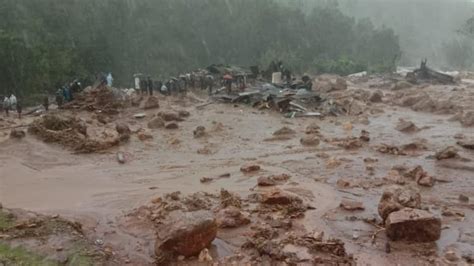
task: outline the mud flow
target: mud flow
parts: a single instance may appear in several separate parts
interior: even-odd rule
[[[62,109],[53,108],[47,114],[0,118],[0,237],[0,265],[125,265],[470,265],[474,260],[474,104],[474,86],[467,74],[451,85],[424,83],[415,84],[383,76],[344,77],[322,76],[313,79],[314,93],[323,100],[305,101],[304,97],[287,105],[283,102],[252,101],[254,96],[220,93],[208,98],[206,91],[190,90],[186,96],[139,96],[117,97],[115,88],[87,89]]]

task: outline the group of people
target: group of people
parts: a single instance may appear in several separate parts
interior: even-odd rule
[[[2,108],[8,118],[10,111],[15,111],[18,113],[18,117],[21,118],[22,108],[22,106],[20,102],[19,102],[14,94],[12,94],[8,97],[9,96],[5,96],[3,101]]]
[[[74,98],[74,94],[75,94],[81,91],[81,84],[77,79],[70,83],[71,84],[66,84],[58,89],[56,92],[55,97],[58,108],[61,108],[63,104],[72,101]],[[49,101],[50,100],[46,97],[44,101],[44,105],[47,112],[48,109]]]

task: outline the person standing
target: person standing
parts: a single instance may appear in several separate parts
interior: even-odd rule
[[[6,95],[3,102],[3,108],[7,117],[9,116],[10,104],[10,100]]]
[[[16,96],[13,94],[12,93],[9,99],[10,109],[12,110],[16,110],[17,100]]]
[[[151,96],[153,95],[153,81],[150,76],[148,76],[147,81],[148,94]]]
[[[43,99],[43,105],[45,109],[46,112],[48,112],[49,108],[49,98],[47,94],[48,93],[46,93]]]
[[[56,102],[58,106],[58,110],[59,109],[62,107],[63,101],[63,90],[61,88],[58,88],[57,92],[56,90]]]
[[[109,72],[106,78],[107,84],[107,86],[112,87],[113,83],[113,77],[111,73]]]
[[[20,101],[18,101],[16,105],[16,110],[18,114],[18,118],[21,119],[22,117],[22,106]]]

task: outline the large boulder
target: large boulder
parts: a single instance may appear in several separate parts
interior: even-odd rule
[[[155,96],[151,96],[147,98],[144,105],[144,109],[150,109],[159,108],[159,103],[158,98],[155,97]]]
[[[401,240],[419,242],[430,242],[438,240],[440,238],[441,230],[441,222],[440,218],[436,217],[432,214],[426,211],[417,209],[405,208],[404,209],[390,213],[385,222],[387,236],[393,241],[397,241]]]
[[[207,211],[200,211],[184,213],[179,211],[171,213],[158,232],[158,238],[155,244],[155,252],[158,257],[162,257],[164,253],[171,253],[186,256],[186,257],[199,255],[200,252],[205,248],[209,246],[216,236],[218,227],[215,219],[211,213]]]
[[[300,143],[304,146],[318,146],[320,144],[320,140],[318,136],[314,134],[310,134],[310,135],[303,136],[300,140]]]
[[[156,117],[149,121],[147,125],[149,129],[154,129],[163,128],[165,125],[165,123],[161,117]]]
[[[183,121],[183,118],[178,114],[180,113],[166,111],[164,112],[159,112],[158,115],[159,116],[166,122],[175,121],[180,122],[178,121]]]
[[[115,127],[121,141],[126,141],[130,139],[131,131],[128,125],[124,123],[117,123]]]
[[[378,212],[385,222],[390,213],[401,210],[406,207],[418,209],[421,208],[421,197],[420,193],[411,188],[405,187],[395,186],[391,186],[384,191],[379,203],[378,208]]]

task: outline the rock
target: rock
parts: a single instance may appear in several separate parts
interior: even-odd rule
[[[306,127],[305,132],[307,134],[319,134],[320,127],[315,123],[312,123]]]
[[[166,125],[165,124],[164,120],[160,117],[156,117],[154,118],[148,122],[147,127],[150,129],[155,129],[162,128]]]
[[[165,128],[168,129],[178,129],[179,127],[177,123],[173,122],[169,122],[165,124]]]
[[[117,152],[116,156],[117,160],[120,164],[124,164],[126,162],[125,157],[123,152]]]
[[[346,210],[350,211],[361,210],[365,210],[365,207],[364,207],[362,202],[356,201],[346,200],[342,200],[340,204],[340,207]]]
[[[151,139],[153,139],[153,137],[151,133],[149,131],[145,130],[141,129],[143,130],[138,131],[137,135],[139,139],[139,140],[143,141]]]
[[[226,208],[219,211],[216,217],[217,224],[219,228],[234,228],[251,223],[249,218],[248,215],[244,215],[239,209],[233,206],[230,206]]]
[[[318,146],[320,142],[320,140],[318,136],[316,135],[307,135],[309,136],[305,136],[300,139],[300,143],[305,146]]]
[[[399,122],[395,128],[397,130],[401,132],[408,133],[412,133],[416,132],[420,130],[413,122],[400,119]]]
[[[220,198],[221,204],[220,204],[222,208],[226,208],[230,206],[235,206],[233,207],[241,208],[242,202],[241,198],[236,194],[234,193],[232,193],[224,189],[221,189],[220,194]]]
[[[158,98],[154,96],[149,96],[144,105],[144,109],[150,109],[159,108],[159,103]]]
[[[210,251],[206,248],[204,249],[200,252],[200,253],[198,257],[198,261],[201,262],[205,262],[209,263],[213,261],[213,259],[209,252]]]
[[[404,209],[390,213],[385,221],[386,233],[389,238],[393,241],[397,241],[401,240],[419,242],[430,242],[438,240],[441,234],[441,220],[428,212],[423,210],[408,208],[404,208]]]
[[[318,231],[314,233],[313,236],[313,237],[316,241],[321,242],[323,241],[324,235],[325,234],[324,231]]]
[[[463,194],[460,194],[459,197],[459,201],[464,202],[469,202],[469,197]]]
[[[213,181],[215,179],[207,177],[202,177],[201,179],[200,177],[200,182],[203,183],[209,183]]]
[[[352,186],[352,184],[350,180],[346,178],[340,178],[342,179],[338,179],[336,183],[338,187],[343,188],[347,188]]]
[[[437,160],[441,160],[455,158],[459,158],[458,152],[456,148],[452,146],[450,146],[438,152],[434,155]]]
[[[455,251],[449,250],[447,251],[446,251],[444,255],[445,259],[451,262],[455,262],[459,260],[459,258],[456,253]]]
[[[131,132],[131,131],[128,125],[124,123],[116,123],[115,128],[117,132],[120,136],[126,135],[130,136]]]
[[[258,165],[251,164],[249,165],[245,165],[240,168],[240,171],[245,173],[249,173],[257,171],[258,171],[262,168]]]
[[[361,140],[365,142],[369,142],[370,140],[370,134],[369,132],[365,130],[361,130],[361,134],[359,138]]]
[[[161,117],[164,121],[168,122],[172,121],[176,121],[178,122],[183,121],[182,117],[180,117],[178,113],[172,112],[159,112],[157,115]]]
[[[295,134],[296,133],[293,129],[286,127],[284,127],[278,130],[273,133],[274,136],[287,135]]]
[[[272,190],[267,192],[262,195],[262,198],[261,202],[265,204],[269,204],[271,205],[275,204],[284,205],[288,205],[292,203],[292,202],[296,202],[301,203],[302,201],[301,199],[297,197],[283,191],[279,189],[274,189]]]
[[[406,207],[418,209],[421,208],[421,195],[416,191],[410,188],[401,187],[397,186],[391,186],[384,191],[380,200],[378,207],[378,212],[382,219],[386,220],[389,214],[393,212],[398,211]]]
[[[377,90],[371,94],[369,98],[369,101],[374,103],[378,103],[382,102],[383,94],[384,93],[380,90]]]
[[[206,135],[206,131],[205,127],[201,126],[198,126],[193,132],[194,139],[195,138],[200,138],[205,136]]]
[[[458,145],[466,149],[469,149],[474,150],[474,140],[461,140],[463,141],[458,141],[457,144]]]
[[[463,126],[468,127],[474,126],[474,111],[471,111],[466,113],[461,117],[461,121],[460,121]]]
[[[12,138],[21,139],[25,137],[26,135],[25,131],[17,129],[12,129],[10,132],[10,138]]]
[[[347,88],[347,83],[345,79],[339,77],[335,79],[337,80],[336,81],[334,85],[333,84],[333,89],[336,90],[346,90]]]
[[[435,179],[433,177],[426,175],[417,180],[417,184],[428,187],[433,187],[435,183]]]
[[[158,257],[161,257],[163,252],[169,252],[188,257],[197,255],[205,248],[209,246],[216,236],[218,227],[216,221],[211,213],[207,211],[200,211],[184,213],[179,211],[170,213],[167,220],[163,226],[163,230],[158,230],[158,238],[155,245],[155,252]]]
[[[272,186],[276,185],[276,181],[270,177],[266,176],[261,176],[263,177],[259,177],[257,181],[258,186]]]
[[[270,176],[270,178],[278,182],[284,182],[290,179],[290,175],[286,174],[280,174],[278,175],[274,175]]]
[[[134,115],[133,114],[134,118],[139,119],[141,119],[147,116],[146,115],[145,113],[139,113]]]
[[[408,82],[404,81],[398,81],[398,82],[392,85],[391,90],[400,90],[407,89],[412,87],[412,84]]]
[[[179,117],[186,118],[184,117],[188,117],[190,116],[190,112],[189,112],[185,110],[182,110],[178,111],[178,113]]]

